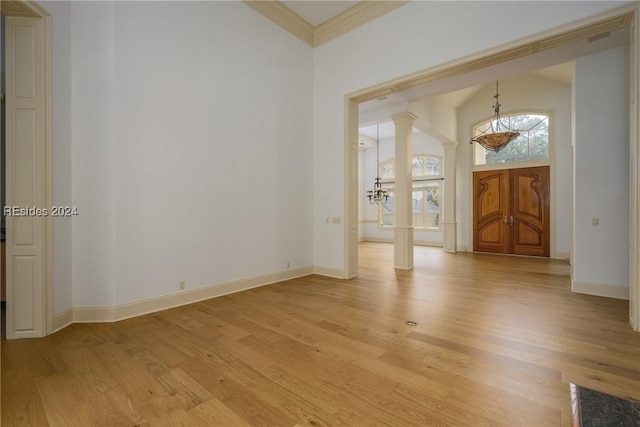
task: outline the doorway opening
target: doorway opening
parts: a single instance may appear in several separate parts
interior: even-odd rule
[[[480,58],[468,58],[446,64],[346,95],[345,100],[345,198],[344,268],[343,277],[352,278],[358,276],[358,124],[359,104],[406,91],[414,93],[419,92],[434,95],[442,93],[445,87],[451,90],[452,86],[465,87],[463,81],[480,83],[495,79],[499,66],[509,64],[510,71],[531,69],[533,63],[540,67],[558,64],[579,56],[589,54],[585,50],[590,37],[609,32],[613,34],[623,34],[623,38],[630,44],[632,57],[630,77],[631,101],[630,146],[633,159],[630,173],[632,206],[636,208],[638,184],[631,178],[636,176],[638,167],[637,150],[637,130],[636,83],[638,79],[636,28],[637,20],[637,6],[630,6],[601,14],[564,27],[560,30],[551,30],[535,39],[511,43]],[[638,295],[637,270],[638,258],[634,243],[637,236],[637,215],[631,214],[630,230],[633,235],[630,254],[630,320],[633,327],[638,329]]]

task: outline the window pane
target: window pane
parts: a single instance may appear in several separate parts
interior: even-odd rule
[[[439,228],[440,212],[440,186],[439,182],[434,184],[429,184],[426,189],[426,199],[427,217],[427,221],[426,228]]]
[[[383,163],[382,163],[380,167],[380,177],[384,179],[390,179],[394,178],[394,165],[393,161],[388,161]]]
[[[497,153],[489,150],[486,151],[486,164],[502,163],[518,161],[524,161],[528,160],[528,155],[527,132],[523,130],[518,137]]]
[[[394,226],[393,214],[394,200],[394,195],[393,191],[389,190],[389,198],[385,204],[381,204],[379,209],[380,215],[380,222],[381,226]]]
[[[440,176],[440,158],[436,157],[426,156],[413,156],[412,161],[412,177],[427,176]]]
[[[531,159],[544,159],[549,158],[549,144],[548,140],[549,138],[548,119],[546,117],[530,130],[529,134],[530,156]]]
[[[438,158],[433,157],[429,157],[427,158],[426,173],[428,175],[434,175],[439,176],[440,174],[440,159]]]
[[[425,168],[426,158],[421,156],[414,156],[412,159],[412,176],[421,176],[425,174]]]
[[[414,227],[423,228],[425,227],[424,208],[424,190],[421,189],[416,191],[415,188],[412,193],[412,221]]]

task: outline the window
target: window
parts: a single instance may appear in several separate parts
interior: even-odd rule
[[[515,162],[545,159],[549,159],[549,116],[542,114],[516,114],[501,117],[501,122],[511,129],[518,131],[521,134],[498,153],[492,151],[486,150],[478,144],[474,143],[476,165]],[[493,121],[488,121],[478,125],[473,128],[473,135],[477,136],[484,132],[490,131],[494,124]]]
[[[439,230],[441,213],[440,206],[441,182],[441,158],[433,155],[414,155],[412,159],[412,175],[413,179],[412,202],[413,225],[416,229],[431,230]],[[394,201],[394,158],[380,164],[380,177],[384,180],[388,180],[387,184],[383,184],[384,188],[390,191],[390,196],[386,204],[379,206],[379,220],[381,227],[390,227],[394,225],[393,219]]]

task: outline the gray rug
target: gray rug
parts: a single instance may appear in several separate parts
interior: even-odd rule
[[[577,386],[577,409],[580,427],[640,427],[640,402],[631,401],[607,394],[599,392],[583,387]]]

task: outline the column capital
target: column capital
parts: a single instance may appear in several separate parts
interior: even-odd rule
[[[391,116],[392,120],[395,122],[410,121],[412,124],[417,118],[418,117],[409,112],[404,112],[406,113],[402,113]]]
[[[447,142],[442,142],[441,144],[444,149],[450,149],[455,148],[460,144],[456,141],[445,141]]]

